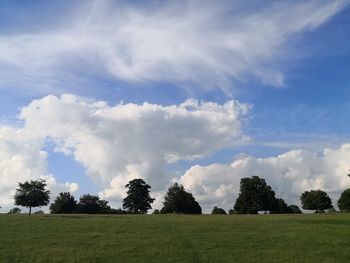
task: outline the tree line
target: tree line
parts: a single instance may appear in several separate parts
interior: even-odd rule
[[[134,179],[125,185],[127,196],[123,200],[123,208],[116,209],[112,208],[108,205],[108,201],[102,199],[98,196],[87,194],[82,195],[78,201],[68,192],[61,192],[49,206],[50,213],[55,214],[67,214],[71,213],[94,214],[145,214],[152,209],[151,205],[155,199],[151,198],[150,193],[151,186],[141,179]],[[242,178],[240,182],[240,191],[233,208],[229,210],[229,214],[255,214],[262,212],[274,214],[291,213],[302,213],[300,209],[297,205],[287,205],[285,201],[281,198],[276,197],[276,194],[263,178],[256,176]],[[169,187],[163,201],[163,208],[160,210],[154,210],[153,214],[181,213],[179,214],[202,214],[202,209],[191,193],[187,192],[181,184],[176,183]],[[15,205],[21,206],[29,208],[29,216],[33,207],[47,206],[50,202],[50,191],[46,190],[47,183],[42,179],[20,183],[14,197]],[[302,193],[300,199],[303,209],[310,210],[315,210],[316,213],[333,208],[331,199],[326,192],[319,190],[310,190]],[[350,211],[350,189],[346,189],[341,195],[337,203],[339,208],[343,212]],[[225,210],[218,207],[214,207],[211,214],[227,214]],[[17,213],[21,212],[20,208],[15,207],[8,213]]]

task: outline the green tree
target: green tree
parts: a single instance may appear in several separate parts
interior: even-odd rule
[[[219,208],[215,206],[212,211],[211,214],[222,214],[226,215],[227,214],[225,210],[221,208]]]
[[[242,214],[256,214],[260,211],[269,211],[273,210],[276,203],[275,194],[269,185],[267,185],[264,179],[257,176],[254,176],[250,178],[242,178],[240,184],[240,192],[235,204],[234,209],[235,213]]]
[[[140,214],[145,214],[152,208],[151,205],[155,199],[151,198],[150,196],[150,192],[151,186],[145,183],[145,181],[141,179],[135,179],[131,181],[124,187],[128,188],[127,195],[127,196],[123,201],[123,208],[127,210],[129,213]]]
[[[46,180],[40,179],[38,180],[31,180],[30,182],[26,181],[25,183],[19,183],[19,188],[17,189],[14,197],[15,201],[15,205],[23,206],[29,208],[29,216],[31,215],[31,211],[33,207],[38,207],[45,206],[49,204],[49,199],[50,191],[49,191],[45,189],[47,185],[45,181]]]
[[[50,206],[50,212],[53,214],[72,213],[76,212],[77,208],[77,202],[73,196],[68,192],[61,192],[55,199],[53,203]]]
[[[302,204],[302,208],[304,209],[311,210],[316,210],[316,213],[333,207],[332,204],[331,200],[327,193],[321,190],[309,190],[311,191],[306,191],[301,195],[300,199]]]
[[[288,206],[282,198],[276,198],[275,201],[275,203],[270,211],[271,214],[278,214],[289,213],[291,212]]]
[[[187,192],[182,185],[175,183],[173,186],[169,187],[169,188],[164,198],[164,202],[163,203],[164,207],[161,209],[161,213],[173,213],[194,214],[201,214],[202,210],[199,204],[195,200],[195,199],[192,194]]]
[[[338,201],[337,202],[339,208],[341,212],[350,212],[350,189],[346,189],[341,195]]]
[[[111,213],[112,209],[108,205],[108,201],[102,200],[97,196],[92,195],[88,194],[84,194],[86,195],[81,196],[79,202],[77,206],[77,211],[78,213],[91,214],[102,214]]]

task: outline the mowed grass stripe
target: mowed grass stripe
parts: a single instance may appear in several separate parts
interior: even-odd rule
[[[350,262],[350,214],[345,214],[307,214],[302,215],[243,215],[217,216],[205,215],[201,216],[179,215],[45,215],[35,215],[31,217],[24,215],[0,215],[0,262],[316,262]]]

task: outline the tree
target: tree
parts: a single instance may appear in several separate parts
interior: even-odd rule
[[[50,210],[51,214],[74,213],[77,209],[77,202],[73,196],[68,192],[61,192],[55,199],[53,203],[50,206]]]
[[[242,214],[256,214],[260,211],[268,211],[272,210],[276,204],[275,194],[269,185],[267,185],[264,179],[257,176],[254,176],[250,178],[242,178],[240,184],[240,192],[235,204],[234,209],[235,213]]]
[[[79,202],[77,206],[77,212],[79,213],[92,214],[102,214],[111,213],[112,209],[108,205],[108,201],[102,200],[97,196],[92,195],[88,194],[84,194],[86,195],[81,196]]]
[[[282,198],[276,198],[275,201],[275,205],[274,203],[273,207],[270,211],[271,214],[278,214],[289,213],[291,212],[288,206]]]
[[[298,214],[302,214],[302,212],[298,206],[296,205],[289,205],[288,208],[290,212],[291,213]]]
[[[21,213],[21,209],[17,207],[15,207],[11,209],[8,213],[9,214],[17,214]]]
[[[169,188],[165,196],[163,204],[165,206],[161,209],[161,213],[173,213],[194,214],[201,214],[202,210],[198,203],[192,195],[191,193],[186,192],[183,186],[178,184],[179,183],[175,183],[173,186],[169,187]]]
[[[145,181],[141,179],[135,179],[131,181],[124,187],[128,188],[127,195],[127,196],[123,201],[123,208],[127,210],[129,213],[140,214],[145,214],[152,208],[151,205],[155,199],[151,198],[150,196],[150,192],[151,186],[145,183]]]
[[[339,208],[341,212],[350,212],[350,189],[346,189],[341,195],[338,201],[337,202]]]
[[[321,190],[309,190],[311,191],[306,191],[301,195],[300,199],[302,204],[302,208],[304,209],[311,210],[316,210],[316,213],[333,207],[332,204],[331,200],[327,193]]]
[[[30,182],[26,181],[25,183],[19,183],[19,187],[16,191],[14,199],[15,199],[15,205],[18,205],[23,206],[29,208],[29,216],[31,215],[31,211],[33,207],[38,207],[45,206],[49,204],[49,199],[50,191],[44,189],[47,185],[45,181],[46,180],[40,179],[38,180],[31,180]]]
[[[220,214],[227,215],[226,211],[224,209],[220,208],[219,208],[215,206],[212,211],[211,214]]]

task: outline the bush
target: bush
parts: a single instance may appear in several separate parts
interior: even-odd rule
[[[289,213],[298,214],[302,214],[302,212],[298,206],[296,205],[289,205],[288,207]]]
[[[8,214],[17,214],[21,213],[21,209],[17,207],[15,207],[9,211]]]
[[[220,214],[227,215],[226,211],[224,209],[220,208],[219,208],[215,206],[212,211],[211,214]]]

